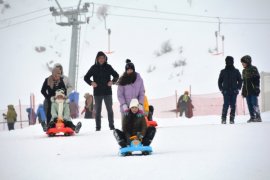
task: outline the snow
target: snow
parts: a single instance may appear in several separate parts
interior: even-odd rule
[[[220,116],[211,116],[195,117],[191,119],[180,118],[164,119],[156,119],[159,125],[156,135],[152,144],[153,154],[149,156],[141,156],[123,157],[118,155],[119,147],[108,127],[107,119],[102,119],[102,131],[98,132],[94,132],[95,124],[94,120],[79,119],[84,124],[79,134],[69,137],[64,136],[49,138],[43,133],[40,125],[35,125],[30,127],[9,132],[0,132],[0,140],[1,144],[0,153],[0,179],[7,180],[26,180],[33,179],[46,180],[58,178],[69,180],[73,179],[86,180],[92,179],[105,180],[112,179],[110,180],[165,179],[181,179],[234,180],[241,180],[239,179],[252,180],[256,179],[267,180],[270,178],[269,166],[270,168],[270,144],[268,140],[270,133],[270,112],[262,113],[263,123],[245,123],[249,116],[237,116],[235,125],[228,124],[224,125],[220,124]],[[115,124],[117,128],[121,128],[120,119],[116,119]],[[75,124],[79,120],[74,120]]]

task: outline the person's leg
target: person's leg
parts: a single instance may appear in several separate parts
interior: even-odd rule
[[[221,118],[222,120],[222,124],[226,124],[226,119],[229,106],[229,95],[227,94],[223,94],[223,99],[224,101],[222,110],[222,114]]]
[[[261,122],[260,109],[259,110],[258,100],[257,96],[251,96],[251,103],[252,105],[255,118],[256,123],[257,122]]]
[[[250,115],[250,120],[249,118],[248,122],[254,122],[255,118],[254,108],[253,105],[252,100],[252,96],[247,96],[246,99],[248,108]]]
[[[147,128],[146,133],[142,141],[142,144],[145,146],[149,146],[151,143],[154,137],[156,132],[156,128],[152,126],[151,126]]]
[[[50,123],[51,119],[51,101],[48,101],[47,99],[47,110],[46,114],[47,118],[47,125]]]
[[[113,132],[114,136],[116,139],[118,143],[121,147],[122,148],[127,146],[127,143],[125,135],[123,132],[117,129],[116,128]]]
[[[150,121],[154,120],[153,119],[154,107],[151,105],[149,105],[149,108],[148,119]]]
[[[230,123],[233,124],[234,124],[235,115],[236,109],[236,104],[237,94],[234,94],[230,95],[230,97],[229,104],[231,109],[230,114]]]
[[[108,115],[109,126],[112,131],[115,127],[114,126],[114,115],[112,107],[112,96],[110,95],[108,96],[104,96],[104,99]]]
[[[102,104],[103,96],[94,96],[95,101],[96,115],[95,119],[96,121],[96,130],[99,131],[100,131],[101,127],[101,116]]]

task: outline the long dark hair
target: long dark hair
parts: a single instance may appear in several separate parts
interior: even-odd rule
[[[118,85],[124,86],[129,84],[133,84],[136,80],[137,76],[137,74],[135,71],[130,74],[127,74],[127,72],[123,72],[125,73],[119,78]]]

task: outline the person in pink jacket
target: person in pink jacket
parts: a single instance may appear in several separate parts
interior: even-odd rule
[[[121,77],[119,78],[118,85],[117,93],[118,99],[120,103],[120,110],[122,114],[123,115],[127,114],[129,110],[129,106],[132,99],[138,99],[139,103],[139,110],[143,112],[144,94],[145,91],[144,86],[143,80],[140,75],[140,74],[135,71],[135,67],[131,60],[127,59],[126,62],[125,71]]]

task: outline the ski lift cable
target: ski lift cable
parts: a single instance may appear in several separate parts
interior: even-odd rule
[[[151,12],[153,13],[168,14],[184,16],[196,17],[203,18],[210,18],[214,19],[217,17],[215,16],[209,16],[193,14],[183,13],[174,12],[164,11],[153,10],[145,9],[135,8],[127,7],[112,5],[106,4],[96,3],[94,4],[102,6],[106,5],[112,7],[121,9],[125,9],[137,11]],[[248,21],[252,20],[253,21],[270,21],[270,18],[250,18],[232,17],[226,17],[218,16],[222,19],[240,20],[244,20]]]
[[[10,20],[17,18],[20,18],[24,16],[28,16],[28,15],[43,11],[46,11],[44,10],[48,11],[49,7],[47,7],[45,8],[39,9],[37,10],[22,14],[15,16],[0,20],[0,22],[2,22]]]

